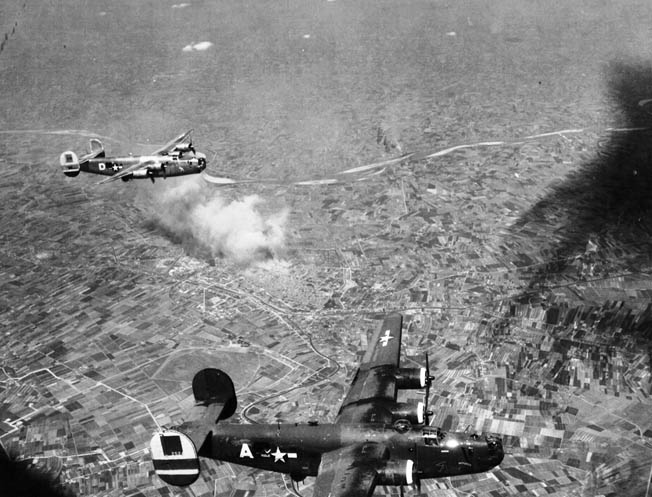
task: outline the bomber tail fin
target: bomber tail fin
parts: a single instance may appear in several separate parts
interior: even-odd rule
[[[206,368],[195,374],[192,384],[193,394],[195,398],[195,407],[189,416],[190,420],[188,427],[192,438],[201,455],[204,449],[210,451],[210,443],[204,447],[208,437],[214,426],[219,421],[231,417],[235,412],[237,405],[235,390],[231,378],[221,370],[213,368]]]
[[[99,139],[95,138],[91,138],[89,141],[89,154],[85,155],[82,159],[87,160],[91,158],[105,157],[105,151],[102,143]]]
[[[79,174],[80,170],[80,163],[79,159],[76,154],[72,151],[64,151],[60,156],[59,161],[62,172],[67,176],[71,177],[75,177]]]
[[[208,368],[200,371],[194,376],[192,384],[196,404],[190,416],[190,420],[181,426],[187,435],[175,430],[162,430],[154,435],[150,443],[155,473],[168,484],[179,486],[186,486],[191,484],[199,477],[199,466],[198,457],[204,453],[210,453],[210,436],[216,423],[233,415],[237,406],[237,402],[233,382],[227,374],[220,370],[212,368]]]
[[[232,380],[227,374],[220,370],[213,368],[208,368],[200,371],[194,376],[192,384],[193,394],[197,405],[206,406],[206,422],[214,424],[221,420],[226,419],[234,414],[237,406],[237,401],[235,391]]]
[[[171,485],[180,486],[186,486],[195,482],[199,476],[200,470],[199,460],[195,446],[189,436],[174,430],[163,430],[154,434],[150,442],[150,448],[155,472],[162,480]]]
[[[75,177],[79,174],[83,164],[90,159],[101,157],[105,157],[105,151],[102,143],[99,139],[91,138],[89,145],[90,150],[89,153],[79,157],[72,151],[66,151],[61,154],[59,160],[60,166],[62,171],[66,176]]]
[[[82,156],[79,160],[82,163],[88,160],[101,157],[105,157],[105,151],[102,143],[99,139],[95,138],[91,138],[89,141],[89,153]]]

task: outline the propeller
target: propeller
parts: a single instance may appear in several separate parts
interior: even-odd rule
[[[415,480],[411,487],[416,489],[418,495],[419,494],[421,493],[421,479],[417,476],[415,474]],[[404,492],[404,486],[400,484],[399,490],[400,488],[400,497],[405,497]]]
[[[417,494],[421,494],[421,479],[422,471],[417,469],[412,475],[413,481],[409,485],[412,489],[416,489]],[[399,488],[400,492],[400,497],[404,497],[404,486],[401,484]]]
[[[420,476],[421,472],[417,470],[417,472],[414,476],[414,481],[412,485],[412,489],[416,489],[417,494],[421,494],[421,480]],[[402,486],[401,489],[402,491]]]
[[[425,398],[424,406],[425,425],[429,426],[430,422],[430,417],[434,412],[428,410],[428,404],[430,391],[430,387],[435,376],[430,375],[429,361],[429,357],[427,351],[425,355],[426,365]]]

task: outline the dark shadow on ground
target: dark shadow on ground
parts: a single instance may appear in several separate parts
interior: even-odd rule
[[[547,279],[554,281],[554,276],[568,268],[576,256],[598,251],[602,243],[615,245],[610,253],[622,258],[620,266],[635,272],[650,261],[652,237],[652,101],[646,103],[646,99],[652,99],[652,64],[620,63],[609,64],[606,72],[609,94],[615,113],[614,124],[610,133],[599,145],[597,154],[558,185],[549,187],[549,193],[523,214],[511,229],[515,235],[524,228],[549,240],[547,265],[533,273],[522,298],[532,297]]]

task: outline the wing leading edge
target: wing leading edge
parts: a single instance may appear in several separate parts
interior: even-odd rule
[[[190,130],[178,136],[164,145],[164,146],[156,150],[150,154],[154,156],[159,155],[168,154],[174,149],[177,144],[184,142],[188,138],[189,138],[193,131],[193,129]]]

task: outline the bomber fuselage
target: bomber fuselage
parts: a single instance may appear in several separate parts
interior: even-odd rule
[[[179,157],[175,155],[139,156],[115,157],[102,157],[94,158],[81,162],[79,166],[81,171],[102,175],[111,176],[118,173],[122,170],[137,164],[149,165],[146,169],[138,170],[131,175],[125,177],[125,179],[140,178],[163,177],[168,177],[199,173],[205,169],[206,165],[205,157],[202,153],[185,157]]]
[[[261,469],[287,473],[299,481],[307,476],[316,476],[323,453],[362,442],[381,444],[388,449],[391,460],[412,460],[419,478],[434,478],[487,471],[500,463],[503,457],[502,445],[498,437],[470,435],[463,433],[444,433],[437,429],[426,426],[397,429],[392,425],[374,424],[307,424],[251,425],[217,424],[199,452],[201,456]]]

